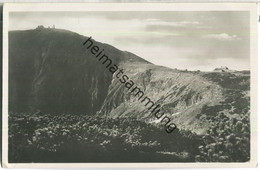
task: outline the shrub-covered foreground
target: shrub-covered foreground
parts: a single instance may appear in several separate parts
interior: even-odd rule
[[[208,135],[202,136],[198,136],[190,132],[176,130],[169,134],[163,130],[151,125],[132,119],[108,119],[97,117],[93,117],[82,115],[58,115],[41,114],[9,113],[9,162],[183,162],[206,161],[247,161],[249,152],[247,145],[249,141],[245,141],[245,136],[241,142],[247,143],[240,146],[236,141],[238,137],[233,134],[227,135],[227,140],[224,135],[220,144],[218,135],[211,137]],[[239,156],[234,155],[234,149],[238,149]],[[218,132],[213,130],[215,132],[208,132],[213,134]],[[231,144],[226,146],[226,142]],[[221,145],[223,145],[222,149],[219,149]],[[238,125],[234,127],[239,129]]]

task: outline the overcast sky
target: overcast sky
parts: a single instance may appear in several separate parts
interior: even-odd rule
[[[231,69],[240,70],[250,69],[250,56],[249,25],[249,12],[185,12],[159,11],[157,12],[65,12],[36,12],[10,13],[9,30],[19,30],[34,29],[39,25],[50,26],[55,25],[55,27],[70,30],[86,36],[92,36],[95,40],[113,45],[121,50],[131,52],[155,64],[175,68],[181,69],[210,71],[217,67],[226,66]]]

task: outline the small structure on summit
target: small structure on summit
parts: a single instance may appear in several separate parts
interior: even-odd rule
[[[37,26],[36,30],[41,30],[45,28],[43,25],[38,25],[40,26]]]
[[[220,68],[216,68],[212,71],[217,72],[230,72],[232,70],[229,70],[229,68],[225,66],[221,66]]]
[[[40,25],[36,27],[36,30],[41,30],[45,29],[45,27],[43,25]],[[47,26],[49,27],[46,27],[48,29],[55,29],[55,25],[51,26],[53,27]]]

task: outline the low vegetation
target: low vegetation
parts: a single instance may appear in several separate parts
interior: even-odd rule
[[[9,162],[183,162],[206,161],[247,161],[249,158],[249,136],[248,117],[240,121],[234,120],[230,121],[225,117],[216,117],[227,121],[213,126],[217,127],[209,131],[207,135],[203,136],[199,136],[188,131],[176,130],[169,135],[162,130],[152,125],[141,122],[134,119],[109,119],[98,117],[93,117],[82,115],[72,115],[66,114],[57,116],[46,114],[9,113]]]

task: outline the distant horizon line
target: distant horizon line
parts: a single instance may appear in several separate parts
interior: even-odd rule
[[[8,30],[8,32],[15,31],[27,31],[40,29],[55,30],[63,30],[74,33],[78,34],[85,37],[90,37],[92,36],[83,35],[77,32],[62,28],[56,28],[54,23],[54,25],[53,26],[49,26],[39,25],[36,27],[29,29],[10,30]],[[164,65],[154,64],[153,62],[149,61],[151,63],[158,66],[161,66],[175,70],[186,71],[199,72],[197,71],[204,72],[220,72],[218,71],[213,71],[222,67],[228,67],[223,65],[218,67],[212,68],[212,70],[194,69],[184,68],[186,69],[181,68],[165,66]],[[239,71],[237,72],[246,71],[251,71],[251,69],[230,69],[228,68],[229,71],[226,72],[234,72]],[[121,51],[123,51],[131,53],[145,60],[148,60],[130,51],[125,50],[121,50],[121,49],[116,47],[115,45],[110,44],[108,45],[112,45],[115,48]],[[92,38],[94,40],[100,43],[107,44],[109,43],[98,41]]]

